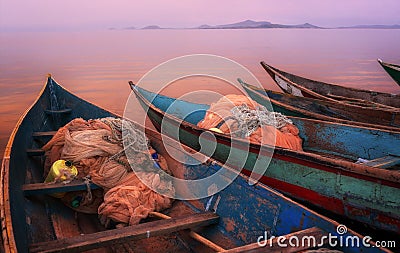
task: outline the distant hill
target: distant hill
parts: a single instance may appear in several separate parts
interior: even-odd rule
[[[316,26],[309,23],[303,23],[305,24],[295,25],[293,26],[296,28],[321,28],[323,27]]]
[[[262,26],[267,26],[272,24],[269,22],[264,21],[258,22],[250,20],[245,20],[247,21],[237,22],[239,23],[228,24],[213,26],[211,28],[225,29],[240,28],[258,28]]]
[[[144,27],[141,29],[162,29],[162,28],[156,25],[152,25]]]
[[[204,24],[205,25],[202,25],[198,27],[195,28],[202,29],[208,29],[212,28],[212,26]]]
[[[339,29],[400,29],[400,25],[358,25],[354,26],[342,27],[336,27]]]
[[[200,29],[242,29],[261,28],[322,28],[308,23],[296,25],[292,25],[274,24],[270,22],[264,21],[259,21],[247,20],[241,22],[229,24],[217,25],[216,26],[204,25],[195,28]]]

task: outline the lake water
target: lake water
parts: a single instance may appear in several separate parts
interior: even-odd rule
[[[381,68],[376,61],[377,57],[389,62],[400,63],[400,30],[381,30],[291,29],[255,29],[249,30],[114,30],[88,32],[0,33],[0,116],[1,120],[0,133],[0,152],[3,153],[8,137],[19,117],[34,100],[46,80],[46,74],[51,73],[55,80],[79,96],[112,111],[122,114],[130,90],[127,84],[129,80],[136,82],[147,72],[159,64],[172,58],[190,54],[213,54],[229,58],[248,68],[267,89],[279,90],[259,64],[261,60],[284,70],[313,79],[359,88],[370,89],[399,94],[400,89]],[[203,86],[216,88],[212,80],[195,81],[191,80],[183,85],[184,90],[191,90]],[[229,94],[230,89],[222,86],[218,90]]]

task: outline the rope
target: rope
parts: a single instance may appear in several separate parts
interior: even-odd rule
[[[62,182],[63,184],[67,184],[71,182],[75,179],[76,175],[72,173],[70,169],[68,168],[63,168],[59,170],[59,176],[55,177],[52,183]],[[66,179],[63,179],[64,178]]]
[[[106,124],[110,127],[111,131],[111,136],[107,135],[102,137],[104,140],[110,142],[108,143],[116,144],[122,147],[121,151],[111,156],[110,156],[108,160],[113,160],[124,166],[129,169],[132,168],[126,158],[127,157],[135,157],[139,153],[148,154],[149,146],[149,142],[143,132],[137,129],[135,125],[132,122],[119,118],[108,117],[100,119],[100,121]],[[129,143],[129,145],[124,146],[125,143]],[[124,156],[124,158],[120,158]]]
[[[99,120],[106,124],[111,128],[112,136],[104,136],[105,140],[109,141],[112,143],[117,143],[122,146],[125,143],[129,143],[129,145],[123,149],[126,150],[132,150],[138,152],[142,152],[148,150],[149,141],[148,140],[142,131],[138,130],[136,126],[132,122],[122,119],[118,118],[107,117]]]
[[[93,197],[90,185],[91,181],[89,174],[88,176],[86,176],[82,179],[84,179],[84,183],[86,184],[87,191],[86,198],[90,203],[92,201]]]

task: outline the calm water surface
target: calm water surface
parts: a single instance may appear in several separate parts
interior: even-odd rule
[[[389,62],[400,63],[400,30],[346,30],[257,29],[253,30],[139,30],[80,32],[0,33],[0,116],[1,120],[0,131],[0,152],[3,153],[8,137],[19,117],[34,100],[46,80],[46,74],[51,73],[55,80],[79,96],[122,115],[124,106],[130,92],[127,82],[131,80],[137,82],[145,73],[166,60],[188,54],[213,54],[227,57],[247,67],[267,89],[279,90],[259,64],[261,60],[288,71],[314,79],[355,87],[394,93],[400,93],[400,88],[387,75],[376,62],[377,57]],[[217,87],[221,93],[231,93],[231,88],[219,84],[214,86],[213,80],[189,80],[176,93],[204,87]],[[174,94],[174,89],[170,87],[169,92]]]
[[[127,82],[131,80],[137,82],[146,73],[159,64],[173,58],[189,54],[214,54],[229,58],[248,68],[267,89],[278,90],[278,88],[258,63],[262,60],[284,70],[313,79],[354,87],[400,94],[400,89],[381,68],[376,61],[377,57],[389,62],[400,63],[400,30],[340,30],[328,29],[324,30],[290,29],[255,29],[253,30],[141,30],[53,33],[0,33],[0,154],[3,154],[8,138],[20,115],[32,104],[46,80],[47,73],[51,73],[55,80],[79,96],[85,99],[119,114],[123,113],[125,103],[130,93]],[[194,89],[212,89],[224,94],[236,91],[223,82],[209,78],[190,78],[176,86],[170,86],[164,91],[169,95],[177,96]],[[383,240],[390,239],[386,235],[374,234],[359,228],[364,233]]]

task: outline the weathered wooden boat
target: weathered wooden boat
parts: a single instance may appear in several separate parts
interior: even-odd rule
[[[384,119],[380,117],[374,117],[369,114],[372,111],[368,108],[360,108],[348,107],[347,105],[334,102],[310,98],[294,96],[290,94],[282,93],[264,89],[248,84],[239,79],[239,82],[251,98],[260,104],[267,107],[272,106],[271,110],[291,116],[315,119],[367,127],[383,129],[394,131],[400,131],[400,125],[393,125],[393,118],[388,119]]]
[[[151,213],[152,218],[145,219],[140,225],[104,230],[96,215],[76,212],[48,194],[81,190],[86,190],[87,185],[77,180],[67,184],[58,183],[50,184],[43,184],[43,152],[40,148],[55,132],[60,126],[77,117],[89,119],[113,116],[118,116],[70,93],[49,77],[46,84],[33,104],[20,118],[9,140],[4,156],[1,169],[1,220],[2,236],[6,252],[80,252],[95,249],[90,252],[202,252],[223,251],[230,252],[261,251],[270,250],[280,252],[282,244],[286,243],[292,252],[315,248],[314,242],[306,243],[314,237],[318,248],[333,248],[327,245],[327,235],[336,236],[337,244],[332,247],[345,252],[390,252],[386,249],[365,246],[360,235],[350,229],[346,231],[342,225],[319,214],[260,184],[249,186],[247,176],[240,174],[228,187],[212,196],[198,200],[184,201],[175,201],[173,207],[163,213]],[[165,157],[170,168],[174,170],[174,174],[186,179],[195,179],[205,177],[223,169],[217,161],[210,164],[186,165],[178,162],[170,157],[164,149],[168,142],[162,143],[160,135],[154,131],[146,129],[146,133],[153,147]],[[350,241],[359,241],[361,245],[346,243]],[[186,156],[189,164],[193,164],[191,156]],[[372,242],[367,240],[368,245],[377,246]],[[211,206],[210,211],[205,211],[207,206]],[[278,236],[283,236],[278,242]]]
[[[380,59],[378,59],[379,64],[383,67],[383,68],[393,79],[399,86],[400,84],[400,66],[398,65],[388,63],[384,62]]]
[[[286,72],[271,66],[261,61],[262,68],[263,67],[275,82],[284,92],[297,96],[309,97],[328,101],[344,103],[349,106],[360,107],[369,107],[379,111],[382,115],[386,114],[390,114],[390,111],[398,111],[400,107],[400,95],[386,93],[374,91],[351,88],[322,82],[309,79]]]
[[[236,169],[242,169],[245,174],[254,173],[254,165],[273,156],[267,170],[263,174],[260,181],[296,199],[381,229],[393,231],[400,234],[400,174],[399,170],[400,156],[400,133],[309,119],[289,117],[300,130],[300,136],[303,140],[303,152],[251,143],[244,142],[243,140],[197,127],[197,123],[203,120],[209,105],[192,103],[153,93],[137,86],[130,82],[131,87],[148,116],[156,128],[160,131],[162,125],[165,134],[198,151],[206,144],[212,145],[215,150],[210,156]],[[361,158],[366,158],[368,162],[361,164],[354,163]],[[176,135],[176,129],[179,129],[179,136]],[[235,159],[228,163],[230,157]]]

